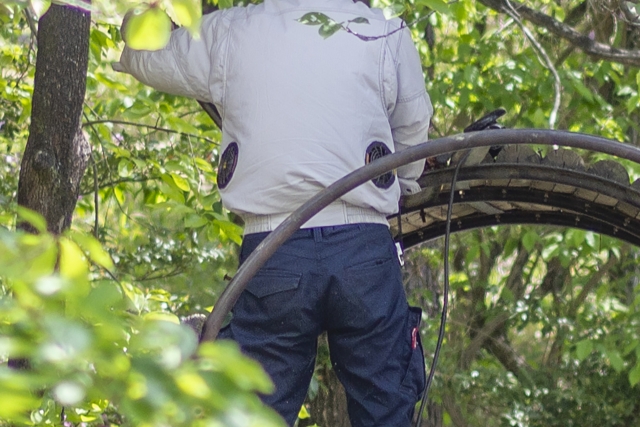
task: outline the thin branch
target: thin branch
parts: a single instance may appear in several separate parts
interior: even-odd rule
[[[484,325],[476,334],[469,345],[463,350],[460,358],[462,369],[468,369],[477,353],[484,345],[486,340],[493,339],[492,336],[498,329],[502,329],[509,318],[509,314],[505,312],[499,314],[484,324]]]
[[[90,159],[92,166],[94,182],[93,181],[94,193],[94,207],[95,213],[94,228],[93,233],[95,238],[98,239],[99,217],[99,191],[98,187],[97,166],[93,154],[90,157]]]
[[[218,145],[219,143],[208,138],[203,136],[182,132],[167,128],[157,126],[138,123],[119,120],[109,119],[102,119],[83,123],[82,127],[95,125],[96,124],[102,124],[107,123],[118,124],[122,125],[129,126],[141,127],[158,131],[182,135],[192,137],[203,140],[215,145]]]
[[[343,30],[350,34],[351,34],[364,41],[374,41],[383,38],[388,37],[401,30],[409,26],[402,21],[400,26],[394,30],[388,33],[382,35],[374,36],[368,36],[362,35],[354,31],[349,28],[349,23],[347,23],[347,26],[340,24]],[[431,11],[424,17],[417,20],[412,25],[423,19],[424,19],[434,13]]]
[[[555,127],[558,113],[561,103],[561,89],[562,89],[560,77],[553,63],[544,49],[531,32],[521,21],[518,14],[511,4],[509,0],[505,0],[506,7],[503,10],[516,22],[532,45],[538,56],[539,61],[552,73],[554,80],[554,90],[555,94],[554,101],[554,106],[549,116],[549,128],[554,129]]]
[[[535,253],[535,257],[532,263],[528,273],[527,272],[526,278],[523,283],[527,284],[527,285],[532,283],[532,281],[536,266],[541,259],[542,259],[540,250],[536,250]]]
[[[523,282],[524,270],[530,258],[530,253],[523,247],[519,247],[517,255],[512,265],[511,271],[505,282],[505,287],[512,292],[516,301],[522,299],[524,295],[524,286],[530,282]]]
[[[32,2],[29,2],[28,7],[24,8],[23,12],[26,18],[31,31],[31,41],[30,50],[34,45],[37,49],[37,15],[33,7]]]
[[[464,415],[460,407],[453,396],[451,391],[449,391],[442,394],[442,402],[447,412],[450,416],[451,420],[455,427],[467,427],[468,425],[466,422]]]
[[[575,317],[577,311],[581,304],[585,301],[587,297],[596,287],[602,283],[602,279],[614,265],[618,264],[618,258],[611,253],[610,252],[608,261],[604,265],[599,268],[597,272],[591,275],[587,283],[583,286],[581,291],[576,298],[572,301],[568,311],[568,317],[571,318]]]
[[[504,336],[499,339],[490,339],[484,341],[483,346],[490,353],[495,356],[498,361],[520,381],[520,383],[526,386],[532,386],[534,383],[532,376],[534,369],[527,363],[525,359],[514,350]]]
[[[130,183],[143,182],[156,180],[161,178],[158,176],[141,176],[143,177],[124,178],[103,183],[96,186],[90,191],[84,192],[79,195],[85,196],[92,193],[97,192],[95,191],[105,188],[112,187],[121,183]]]
[[[636,49],[634,50],[618,48],[602,43],[596,41],[588,36],[579,32],[572,27],[553,18],[541,12],[535,10],[515,1],[511,0],[511,4],[521,17],[535,25],[540,26],[546,29],[551,33],[568,41],[580,49],[587,54],[598,59],[602,59],[631,66],[640,67],[640,50]],[[503,0],[478,0],[484,5],[498,12],[504,12],[506,7]]]
[[[103,160],[105,163],[109,176],[111,176],[112,172],[107,158],[107,154],[105,150],[105,145],[100,135],[97,131],[93,125],[89,125],[98,139],[100,143],[100,147],[102,152]],[[84,104],[96,117],[99,116],[89,103],[85,101]],[[89,122],[87,113],[83,112],[84,119]],[[116,136],[113,131],[109,130],[113,138],[116,139]]]
[[[177,276],[177,275],[181,274],[186,270],[182,267],[178,266],[176,268],[169,272],[163,274],[159,274],[153,275],[150,271],[148,274],[141,277],[136,280],[140,282],[149,281],[168,278]]]

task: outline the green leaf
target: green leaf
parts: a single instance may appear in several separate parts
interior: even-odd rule
[[[306,407],[303,405],[300,410],[298,415],[298,419],[306,419],[310,418],[310,415]]]
[[[167,123],[169,123],[173,129],[179,132],[195,134],[197,135],[199,133],[199,129],[192,124],[185,120],[179,117],[171,116],[166,117]]]
[[[201,158],[195,158],[194,160],[196,164],[199,169],[205,172],[212,172],[213,170],[211,163]]]
[[[178,187],[178,186],[171,173],[161,175],[162,182],[159,183],[159,187],[163,194],[182,205],[184,205],[185,201],[184,193],[182,189]]]
[[[586,101],[590,102],[594,102],[594,95],[592,91],[587,87],[578,79],[570,75],[570,80],[574,88]]]
[[[123,191],[122,184],[117,186],[113,188],[113,193],[116,199],[120,205],[124,204],[125,200],[125,197]]]
[[[531,230],[526,233],[522,238],[522,243],[525,248],[528,252],[532,252],[539,238],[538,234],[535,232]]]
[[[186,228],[198,228],[204,225],[208,224],[209,220],[205,217],[202,216],[198,214],[191,214],[186,216],[184,220],[184,224]]]
[[[582,361],[592,352],[593,348],[593,342],[590,340],[586,339],[581,341],[576,344],[576,355],[578,359],[578,360]]]
[[[47,226],[46,221],[44,217],[38,213],[22,206],[18,206],[16,209],[18,216],[19,220],[29,223],[33,227],[41,233],[47,232]]]
[[[439,13],[444,14],[450,15],[451,11],[449,7],[445,1],[441,0],[416,0],[416,6],[424,6],[429,8]]]
[[[404,12],[405,8],[404,4],[393,3],[383,9],[383,14],[386,19],[391,19],[399,16]]]
[[[40,399],[38,398],[27,390],[12,390],[7,381],[0,382],[0,399],[3,403],[0,407],[0,417],[4,420],[18,420],[20,419],[37,407]],[[8,378],[14,377],[19,378],[17,374],[10,375],[9,373]],[[25,421],[23,425],[27,425],[30,424]]]
[[[190,372],[179,373],[176,379],[176,383],[181,390],[188,395],[190,395],[202,399],[208,398],[211,394],[211,389],[203,378],[198,374]]]
[[[238,225],[230,221],[226,220],[217,219],[212,222],[218,226],[225,236],[234,242],[239,245],[242,243],[242,239],[243,229]]]
[[[606,353],[612,366],[617,373],[621,373],[624,369],[624,362],[622,358],[621,357],[619,352],[615,350],[608,350]]]
[[[123,158],[119,161],[118,166],[118,175],[121,177],[125,178],[131,176],[134,168],[135,164],[128,159],[124,158]]]
[[[586,232],[585,235],[585,240],[588,246],[594,249],[598,249],[598,248],[600,241],[596,238],[600,236],[598,235],[597,235],[593,232]]]
[[[357,24],[369,24],[369,20],[363,17],[358,17],[354,19],[349,21],[349,22]]]
[[[109,269],[113,268],[113,262],[109,253],[104,250],[100,242],[92,236],[88,234],[84,234],[76,231],[69,231],[69,237],[81,247],[88,255],[92,261],[99,265]]]
[[[323,13],[315,12],[308,12],[296,21],[306,25],[318,25],[325,24],[333,20]]]
[[[133,12],[133,16],[130,17],[124,29],[125,33],[124,38],[129,47],[136,50],[148,50],[153,51],[163,49],[169,42],[171,30],[171,21],[167,14],[156,6],[153,6],[143,11],[138,10]]]
[[[153,311],[145,314],[144,319],[146,321],[161,321],[168,322],[176,324],[180,324],[179,318],[175,315],[171,313],[158,311]]]
[[[506,287],[504,287],[501,292],[500,297],[503,301],[510,303],[514,301],[514,295],[512,291]]]
[[[509,237],[506,242],[503,251],[503,255],[506,259],[507,258],[513,253],[518,246],[519,242],[519,239],[515,238]]]
[[[575,229],[571,229],[567,231],[566,238],[570,243],[572,247],[578,248],[584,243],[586,236],[586,232],[583,230]]]
[[[626,104],[627,114],[629,114],[634,111],[640,107],[640,95],[636,94],[632,96],[626,101]]]
[[[255,390],[264,393],[271,393],[274,387],[272,382],[259,363],[253,360],[248,358],[241,353],[237,344],[228,340],[221,340],[219,341],[202,343],[198,350],[198,356],[204,360],[210,360],[214,362],[212,366],[214,371],[221,371],[240,388],[244,390]]]
[[[629,375],[629,381],[631,386],[634,386],[640,382],[640,362],[638,362],[630,372]]]
[[[172,0],[171,5],[174,18],[177,24],[187,28],[194,37],[198,36],[202,14],[201,2],[198,0]]]
[[[170,173],[171,177],[172,177],[174,182],[179,189],[185,191],[190,191],[190,187],[188,181],[184,178],[174,173]]]
[[[60,256],[59,267],[61,276],[70,279],[86,279],[88,274],[88,265],[84,253],[75,242],[64,237],[60,239]]]
[[[635,339],[628,343],[623,350],[622,354],[626,356],[636,349],[636,348],[640,348],[640,341],[636,339]]]
[[[480,245],[474,242],[469,248],[469,249],[465,255],[465,263],[470,264],[478,258],[480,254]]]
[[[332,21],[325,24],[322,24],[319,30],[319,34],[325,39],[326,39],[334,34],[342,28],[342,25],[334,21]]]

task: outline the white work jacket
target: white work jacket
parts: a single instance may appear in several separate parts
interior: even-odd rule
[[[218,180],[223,204],[245,220],[245,234],[272,230],[300,205],[334,182],[365,164],[368,158],[377,156],[367,151],[394,152],[426,141],[432,107],[426,90],[419,57],[408,30],[399,19],[386,20],[381,11],[350,0],[266,0],[261,4],[223,10],[204,16],[199,39],[193,39],[185,29],[174,30],[167,48],[154,52],[125,49],[120,60],[123,69],[142,82],[162,91],[214,103],[222,115],[222,143],[223,163]],[[424,162],[416,162],[377,183],[369,182],[351,191],[310,220],[304,227],[329,226],[363,222],[386,223],[386,216],[397,212],[401,186],[405,193],[420,191],[415,181],[422,171]],[[307,12],[319,12],[350,30],[341,29],[326,39],[319,34],[320,25],[306,25],[299,21]]]

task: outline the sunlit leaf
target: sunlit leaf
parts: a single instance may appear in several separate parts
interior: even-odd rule
[[[310,418],[310,415],[306,407],[303,405],[300,410],[298,416],[299,419],[306,419]]]
[[[175,315],[171,313],[155,311],[156,312],[151,312],[147,313],[144,317],[145,320],[158,321],[164,321],[176,324],[180,324],[179,318]]]
[[[425,6],[440,13],[445,14],[451,14],[451,10],[447,4],[444,0],[416,0],[416,5],[421,6]]]
[[[213,223],[217,226],[225,233],[226,237],[238,244],[239,246],[242,242],[243,229],[238,225],[230,221],[226,220],[221,220],[217,219]]]
[[[60,238],[60,263],[59,261],[60,272],[62,276],[71,279],[86,279],[88,272],[88,266],[87,261],[83,252],[75,242],[64,237]]]
[[[211,394],[211,390],[207,384],[200,375],[192,372],[180,374],[176,377],[176,382],[179,388],[184,392],[189,395],[197,397],[203,399],[209,397]]]
[[[27,222],[37,230],[42,233],[47,231],[47,226],[46,221],[43,216],[36,212],[22,206],[18,206],[16,209],[18,216],[19,220]]]
[[[152,6],[147,9],[140,11],[135,11],[129,19],[125,28],[125,41],[130,48],[138,50],[148,50],[152,51],[164,48],[169,42],[171,30],[171,21],[165,12],[156,6]]]
[[[111,269],[113,268],[113,262],[111,256],[104,249],[100,242],[91,235],[72,231],[69,236],[86,251],[90,259],[97,264],[106,268]]]
[[[233,7],[233,0],[218,0],[218,5],[220,8],[221,9],[225,9]]]
[[[187,28],[194,36],[198,35],[202,13],[201,2],[196,0],[172,0],[171,2],[174,18],[177,24]]]
[[[188,181],[184,178],[174,173],[170,173],[171,177],[172,177],[173,181],[180,190],[185,191],[189,191],[190,187]]]
[[[297,21],[303,24],[308,25],[319,25],[326,24],[332,21],[328,16],[322,13],[318,12],[308,12],[298,19]]]

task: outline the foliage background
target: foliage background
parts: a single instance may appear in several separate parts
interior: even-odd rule
[[[195,336],[175,322],[178,316],[210,309],[234,269],[242,231],[240,222],[222,208],[214,183],[220,133],[195,101],[158,93],[111,69],[121,47],[120,18],[134,2],[94,2],[83,129],[92,145],[91,161],[83,182],[71,232],[61,237],[16,233],[16,192],[20,161],[28,133],[36,49],[34,33],[42,3],[5,0],[0,6],[0,359],[28,355],[34,368],[16,373],[0,365],[0,421],[20,425],[60,424],[63,405],[67,423],[93,425],[276,425],[272,415],[258,406],[254,390],[268,391],[270,382],[232,346],[220,344],[203,347],[195,360]],[[637,248],[581,230],[514,226],[479,230],[454,236],[452,250],[453,268],[450,322],[424,426],[507,426],[636,425],[639,421],[640,346],[638,305]],[[580,47],[525,19],[516,2],[416,0],[379,0],[373,4],[406,18],[422,58],[426,84],[436,110],[431,138],[458,133],[472,120],[497,107],[507,108],[507,127],[556,128],[599,135],[638,145],[639,70],[635,65],[583,53]],[[636,51],[640,32],[633,18],[636,5],[620,1],[535,0],[526,5],[574,28],[594,42]],[[428,314],[422,331],[428,360],[437,335],[442,279],[442,242],[436,240],[410,252],[406,275],[407,293]],[[322,423],[322,393],[332,393],[323,356],[307,405],[313,417],[299,424]],[[37,217],[19,211],[22,218],[43,229]],[[630,176],[638,176],[638,165],[628,165]],[[587,163],[600,157],[583,152]],[[229,7],[229,1],[206,7]]]

